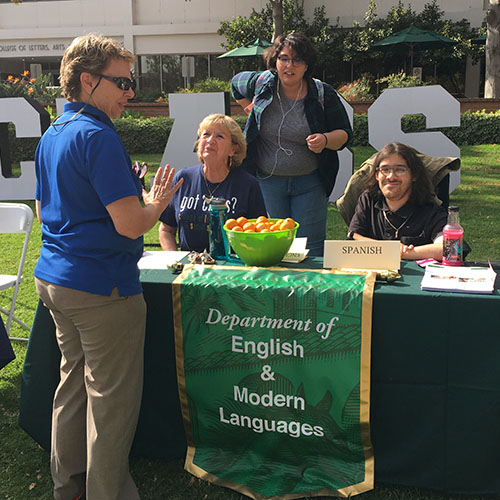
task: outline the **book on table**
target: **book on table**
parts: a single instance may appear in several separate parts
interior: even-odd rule
[[[426,266],[424,275],[422,279],[421,286],[421,290],[452,292],[475,293],[493,293],[496,277],[495,271],[490,267],[442,266],[444,265],[430,264]]]

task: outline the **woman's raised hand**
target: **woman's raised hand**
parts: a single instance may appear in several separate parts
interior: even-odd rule
[[[145,190],[143,190],[143,199],[146,204],[157,204],[161,206],[163,211],[170,202],[175,193],[183,183],[183,177],[173,186],[172,186],[175,170],[167,164],[164,168],[160,166],[155,175],[154,180],[149,193]]]

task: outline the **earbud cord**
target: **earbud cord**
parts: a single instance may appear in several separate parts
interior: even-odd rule
[[[299,99],[300,93],[302,88],[303,80],[301,80],[297,95],[290,109],[285,112],[284,111],[280,93],[279,89],[280,81],[278,77],[277,84],[277,95],[282,115],[282,119],[278,128],[277,137],[278,148],[275,153],[275,158],[274,162],[273,167],[270,174],[264,177],[258,177],[263,180],[273,177],[274,172],[277,167],[278,159],[278,155],[281,150],[288,156],[293,156],[293,151],[289,149],[283,148],[281,144],[281,132],[286,116],[293,110]]]
[[[60,123],[52,123],[51,125],[55,127],[55,126],[59,126],[64,125],[68,123],[74,119],[77,116],[82,113],[89,103],[95,90],[96,90],[102,79],[102,76],[100,76],[98,81],[96,85],[93,88],[85,105],[78,111],[68,120]],[[53,121],[55,122],[59,117],[55,117],[57,118]]]

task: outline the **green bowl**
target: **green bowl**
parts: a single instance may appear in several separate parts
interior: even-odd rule
[[[278,264],[287,253],[295,237],[299,225],[296,221],[295,227],[291,229],[266,233],[248,233],[229,230],[225,228],[229,243],[240,259],[248,266],[268,267]],[[279,219],[269,219],[269,222],[274,222]],[[249,219],[249,222],[255,222],[255,219]]]

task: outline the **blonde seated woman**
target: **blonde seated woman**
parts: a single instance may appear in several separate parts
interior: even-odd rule
[[[261,191],[257,179],[239,167],[246,155],[246,142],[240,127],[231,117],[220,114],[212,114],[203,119],[198,128],[198,138],[195,145],[201,164],[179,170],[174,179],[174,185],[181,177],[184,183],[175,194],[170,204],[160,217],[159,237],[162,250],[178,250],[176,236],[178,235],[181,250],[193,250],[199,252],[209,249],[208,227],[209,219],[209,202],[212,197],[222,198],[227,201],[228,218],[236,218],[243,216],[251,219],[267,213]]]

